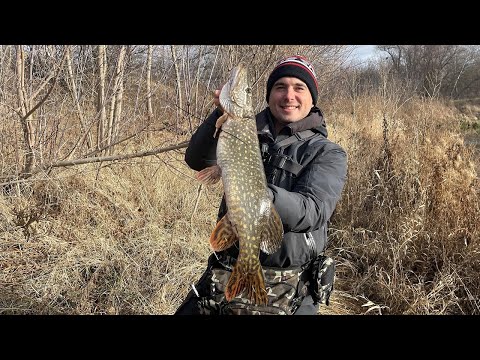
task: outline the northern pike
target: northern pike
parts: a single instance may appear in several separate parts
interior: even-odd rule
[[[239,242],[239,254],[225,289],[225,298],[229,301],[244,292],[254,304],[267,304],[268,300],[263,271],[259,258],[260,250],[268,254],[273,253],[281,246],[283,235],[283,224],[268,194],[267,183],[261,156],[247,68],[241,63],[232,70],[230,78],[222,88],[219,99],[223,114],[217,121],[216,127],[219,132],[216,154],[218,163],[199,172],[197,178],[207,184],[216,183],[221,177],[228,211],[217,224],[210,237],[210,244],[213,251],[222,251]]]

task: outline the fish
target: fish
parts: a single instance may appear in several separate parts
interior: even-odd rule
[[[220,92],[219,100],[223,113],[216,122],[215,137],[218,131],[218,141],[216,150],[217,164],[206,168],[197,173],[197,179],[206,184],[213,184],[222,179],[224,194],[227,207],[227,213],[217,223],[210,237],[210,246],[214,252],[226,250],[238,242],[239,254],[235,263],[225,289],[225,297],[228,302],[238,296],[247,297],[253,304],[266,305],[268,300],[263,268],[260,262],[260,250],[270,255],[281,247],[284,233],[282,221],[269,195],[257,132],[255,116],[252,104],[252,93],[248,75],[248,66],[240,62],[231,72],[230,76]]]

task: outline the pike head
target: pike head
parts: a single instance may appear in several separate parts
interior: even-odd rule
[[[248,70],[245,64],[240,63],[239,65],[232,70],[231,75],[229,79],[222,89],[219,98],[220,104],[224,111],[234,118],[238,118],[253,117],[252,96],[252,91],[248,82]]]

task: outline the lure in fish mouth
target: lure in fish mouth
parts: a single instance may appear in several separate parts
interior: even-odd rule
[[[222,89],[219,98],[224,113],[217,121],[216,127],[221,130],[218,139],[216,152],[217,156],[217,165],[205,168],[197,174],[197,178],[207,184],[213,184],[221,178],[223,183],[227,212],[217,224],[210,237],[211,248],[215,251],[223,251],[238,243],[239,253],[225,290],[225,296],[228,301],[243,294],[255,304],[264,304],[268,302],[263,270],[259,260],[260,250],[271,254],[281,246],[283,236],[283,225],[274,205],[270,199],[261,155],[252,103],[247,67],[240,63],[232,72],[229,79]]]

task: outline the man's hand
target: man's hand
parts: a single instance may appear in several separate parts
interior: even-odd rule
[[[219,98],[221,90],[221,87],[220,89],[216,89],[214,92],[213,97],[214,95],[214,100],[213,100],[215,105],[221,109],[220,101]]]

